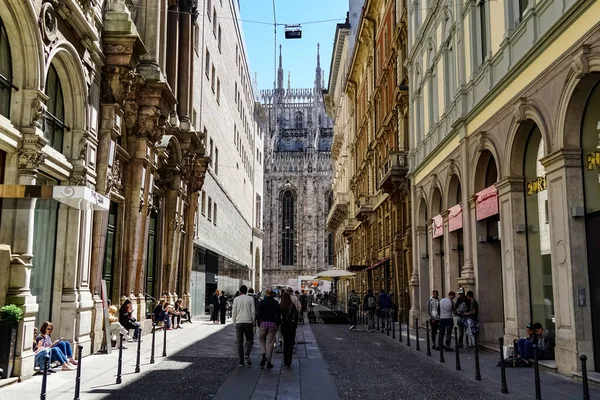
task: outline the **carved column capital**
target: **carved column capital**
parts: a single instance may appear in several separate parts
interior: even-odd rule
[[[22,148],[18,150],[18,166],[19,174],[33,174],[37,172],[38,168],[42,165],[45,160],[45,154],[39,151],[32,149],[26,149]]]

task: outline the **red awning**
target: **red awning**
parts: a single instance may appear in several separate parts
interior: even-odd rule
[[[432,218],[432,237],[435,238],[443,236],[443,219],[441,215],[437,215]]]
[[[498,198],[498,194],[497,190],[495,186],[490,186],[476,194],[476,216],[477,221],[479,221],[498,214],[499,212]]]
[[[449,223],[448,222],[449,232],[452,232],[463,228],[462,207],[459,203],[449,209],[448,219]]]
[[[369,267],[368,266],[367,270],[371,270],[376,268],[380,266],[389,261],[389,258],[387,258],[380,261],[378,261],[373,264]]]

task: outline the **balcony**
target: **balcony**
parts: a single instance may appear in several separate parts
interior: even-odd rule
[[[375,209],[375,202],[376,196],[360,196],[358,200],[356,200],[356,208],[355,219],[362,221],[368,220],[374,213]]]
[[[403,151],[391,151],[378,169],[378,188],[387,193],[392,193],[395,184],[403,181],[406,177],[408,170],[408,165],[407,152]]]
[[[326,225],[327,229],[331,232],[335,232],[337,229],[348,215],[348,209],[349,201],[348,194],[344,192],[338,192],[334,194],[333,203],[331,207],[326,221]]]

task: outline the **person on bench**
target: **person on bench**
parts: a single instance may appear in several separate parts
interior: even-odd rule
[[[533,356],[533,345],[536,338],[533,327],[531,323],[526,326],[526,331],[527,337],[522,337],[514,340],[514,344],[515,356],[522,359],[527,363],[529,363],[529,361]]]
[[[554,351],[555,346],[555,342],[554,335],[547,330],[545,330],[541,324],[536,322],[533,326],[533,329],[536,335],[536,342],[538,346],[538,350],[537,355],[539,360],[554,360],[555,356]]]
[[[173,329],[180,329],[184,328],[181,325],[182,316],[184,316],[184,323],[186,320],[191,323],[191,319],[189,309],[182,306],[182,299],[178,299],[173,307],[172,317],[173,321]]]
[[[166,330],[172,330],[171,326],[171,322],[169,316],[168,308],[167,304],[165,300],[160,300],[159,305],[158,303],[153,312],[155,322],[157,323],[162,322]]]
[[[118,308],[112,304],[108,310],[108,315],[110,326],[109,326],[111,338],[113,335],[117,336],[123,332],[124,338],[127,342],[133,342],[134,339],[129,335],[129,331],[122,326],[119,322],[118,312]]]
[[[127,298],[122,305],[119,311],[119,323],[128,331],[132,329],[135,331],[133,337],[134,341],[140,339],[141,341],[140,332],[140,325],[133,316],[132,313],[133,307],[131,301]]]

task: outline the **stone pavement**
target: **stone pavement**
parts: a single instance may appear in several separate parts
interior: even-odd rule
[[[260,358],[260,351],[257,342],[253,349],[252,356],[254,362],[251,367],[238,367],[226,380],[214,397],[215,400],[227,400],[231,399],[248,400],[262,399],[267,400],[275,399],[279,400],[320,399],[334,400],[339,399],[337,391],[315,340],[311,327],[308,323],[298,326],[296,341],[296,348],[291,368],[283,367],[283,356],[281,352],[274,353],[273,358],[274,368],[270,370],[266,369],[259,369],[258,362]]]

